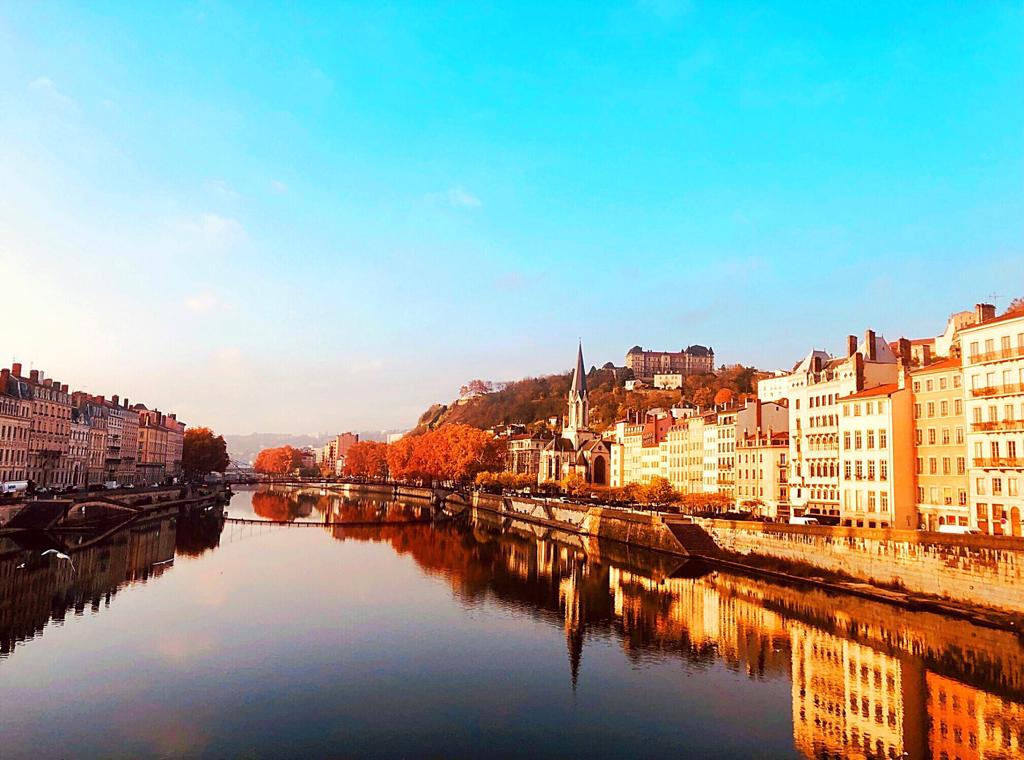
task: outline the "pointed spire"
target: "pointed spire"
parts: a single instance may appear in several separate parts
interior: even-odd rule
[[[582,351],[582,342],[580,341],[578,349],[578,353],[570,390],[570,395],[574,392],[582,397],[587,392],[586,383],[586,373],[584,367],[584,363]]]

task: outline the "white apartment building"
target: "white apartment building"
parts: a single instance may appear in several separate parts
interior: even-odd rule
[[[1024,311],[995,318],[992,306],[978,305],[978,324],[960,330],[965,399],[970,498],[973,507],[972,524],[985,533],[997,535],[1022,535],[1024,472]]]
[[[839,431],[840,399],[897,380],[897,358],[885,339],[868,329],[859,345],[856,336],[847,337],[847,356],[835,358],[822,351],[812,350],[788,376],[787,398],[789,403],[790,460],[789,496],[794,515],[840,516],[840,486]],[[909,352],[909,342],[901,341],[905,351]]]

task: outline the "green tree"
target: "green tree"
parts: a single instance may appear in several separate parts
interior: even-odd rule
[[[223,436],[215,436],[212,430],[206,427],[188,428],[184,435],[182,454],[182,467],[187,478],[191,480],[201,480],[212,472],[224,472],[230,463],[226,443]]]

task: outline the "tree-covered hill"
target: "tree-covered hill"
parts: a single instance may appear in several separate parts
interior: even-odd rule
[[[499,390],[475,396],[450,405],[435,404],[423,413],[418,422],[418,429],[434,428],[447,423],[461,423],[483,428],[512,423],[525,424],[535,429],[542,427],[547,419],[564,415],[571,373],[521,379],[508,384]],[[737,365],[721,369],[718,373],[688,377],[683,390],[625,390],[623,370],[592,368],[587,377],[591,411],[591,427],[599,430],[626,416],[630,410],[641,411],[657,407],[669,407],[684,401],[703,407],[710,407],[718,390],[726,388],[736,393],[752,393],[758,376],[756,369]]]

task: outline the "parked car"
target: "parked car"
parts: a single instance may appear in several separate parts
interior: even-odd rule
[[[981,534],[980,530],[971,527],[951,524],[938,525],[937,532],[939,533],[961,535]]]

